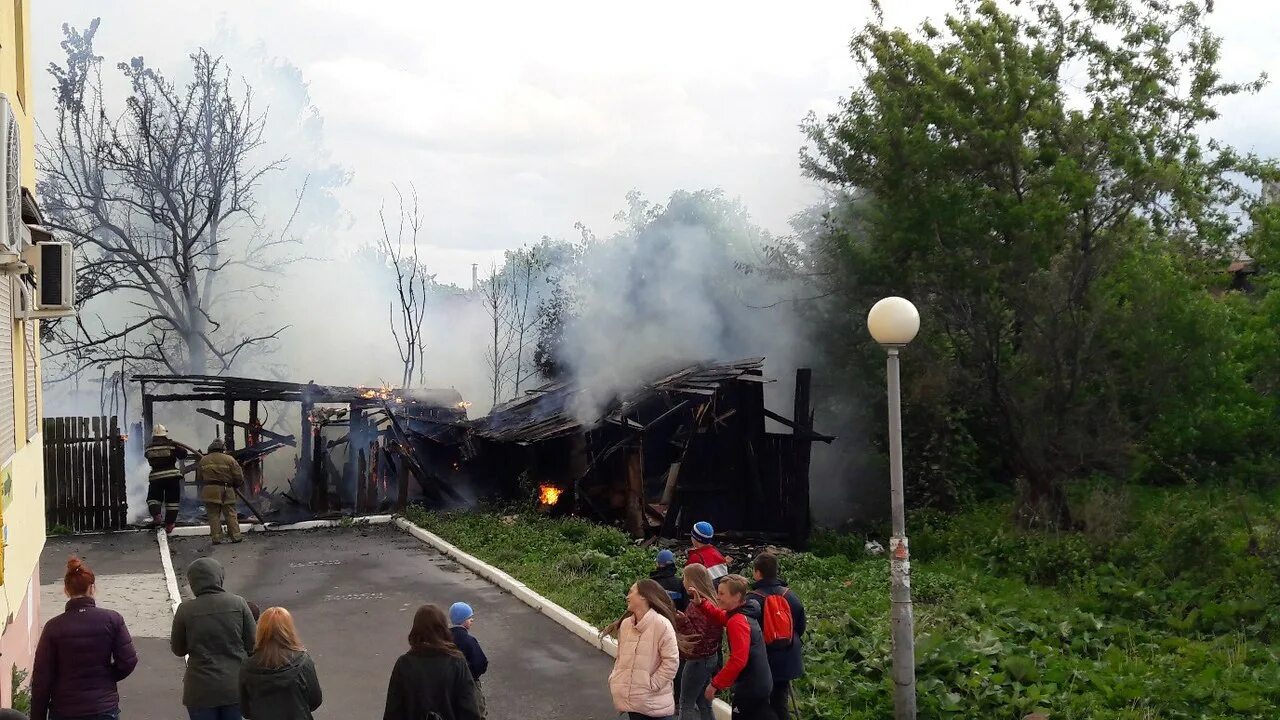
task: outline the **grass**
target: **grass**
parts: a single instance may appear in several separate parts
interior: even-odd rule
[[[923,511],[909,518],[913,555],[918,695],[921,718],[1017,718],[1039,709],[1059,719],[1280,718],[1280,582],[1280,524],[1274,517],[1275,496],[1240,497],[1225,490],[1114,490],[1099,486],[1082,490],[1075,504],[1086,524],[1082,532],[1047,534],[1014,531],[1008,502],[990,502],[953,517]],[[811,551],[785,557],[782,572],[805,602],[811,622],[805,648],[807,675],[796,687],[804,718],[878,720],[892,718],[888,626],[888,562],[864,555],[862,535],[818,536]],[[627,587],[652,569],[652,552],[636,548],[621,532],[575,519],[550,520],[533,513],[436,514],[417,511],[409,519],[506,571],[599,628],[622,614]],[[1245,527],[1246,514],[1254,531],[1253,544]]]

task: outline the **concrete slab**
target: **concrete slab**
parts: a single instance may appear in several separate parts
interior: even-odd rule
[[[457,599],[470,603],[478,615],[473,630],[492,662],[484,683],[490,718],[530,718],[534,720],[600,720],[616,718],[606,686],[611,660],[543,615],[418,540],[387,526],[260,534],[239,545],[214,546],[198,538],[170,538],[174,564],[184,597],[190,593],[183,576],[187,565],[200,556],[215,556],[227,569],[227,588],[266,608],[273,605],[287,606],[297,619],[301,636],[315,657],[326,700],[316,718],[378,717],[384,705],[386,684],[394,661],[406,648],[413,611],[424,602],[446,607]]]
[[[97,575],[110,574],[150,573],[160,572],[159,558],[154,533],[150,531],[129,532],[48,538],[41,557],[41,578],[50,583],[63,577],[69,555],[74,554],[82,558]]]

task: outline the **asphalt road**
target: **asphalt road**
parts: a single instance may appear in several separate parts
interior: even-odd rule
[[[169,642],[172,614],[154,532],[128,532],[48,539],[41,558],[41,616],[44,622],[62,612],[66,601],[62,584],[66,560],[70,554],[77,554],[95,573],[98,605],[121,612],[132,635],[139,662],[137,668],[119,687],[122,717],[132,720],[170,720],[187,717],[181,703],[183,660],[171,654]]]
[[[458,599],[469,603],[477,613],[473,632],[490,659],[490,669],[483,679],[489,719],[588,720],[616,718],[606,686],[611,660],[547,618],[417,540],[388,525],[373,527],[251,534],[243,544],[211,546],[206,538],[171,538],[174,564],[184,596],[190,595],[183,576],[186,566],[199,557],[212,555],[227,568],[226,588],[265,608],[277,605],[287,607],[296,619],[304,643],[315,658],[325,701],[316,718],[380,718],[390,671],[397,657],[407,649],[407,636],[415,609],[426,602],[446,608]]]

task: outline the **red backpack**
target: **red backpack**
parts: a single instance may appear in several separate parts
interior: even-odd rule
[[[787,589],[783,588],[781,592],[772,592],[764,593],[759,591],[755,592],[762,600],[762,618],[761,625],[764,642],[767,648],[773,650],[779,650],[788,648],[792,645],[794,637],[794,628],[791,607],[786,597]]]

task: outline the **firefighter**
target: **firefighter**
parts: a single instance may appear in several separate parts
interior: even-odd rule
[[[163,509],[163,523],[166,533],[171,533],[176,523],[182,491],[181,485],[183,474],[178,465],[179,461],[193,455],[199,456],[198,451],[171,439],[164,425],[155,425],[151,440],[144,453],[150,467],[147,503],[154,527],[162,523],[161,513]]]
[[[237,489],[244,485],[244,476],[239,463],[230,455],[225,452],[225,445],[222,439],[214,439],[208,447],[208,453],[201,458],[196,467],[196,479],[201,488],[201,501],[205,502],[212,544],[223,543],[223,519],[225,518],[230,543],[238,543],[243,540],[237,516]]]

